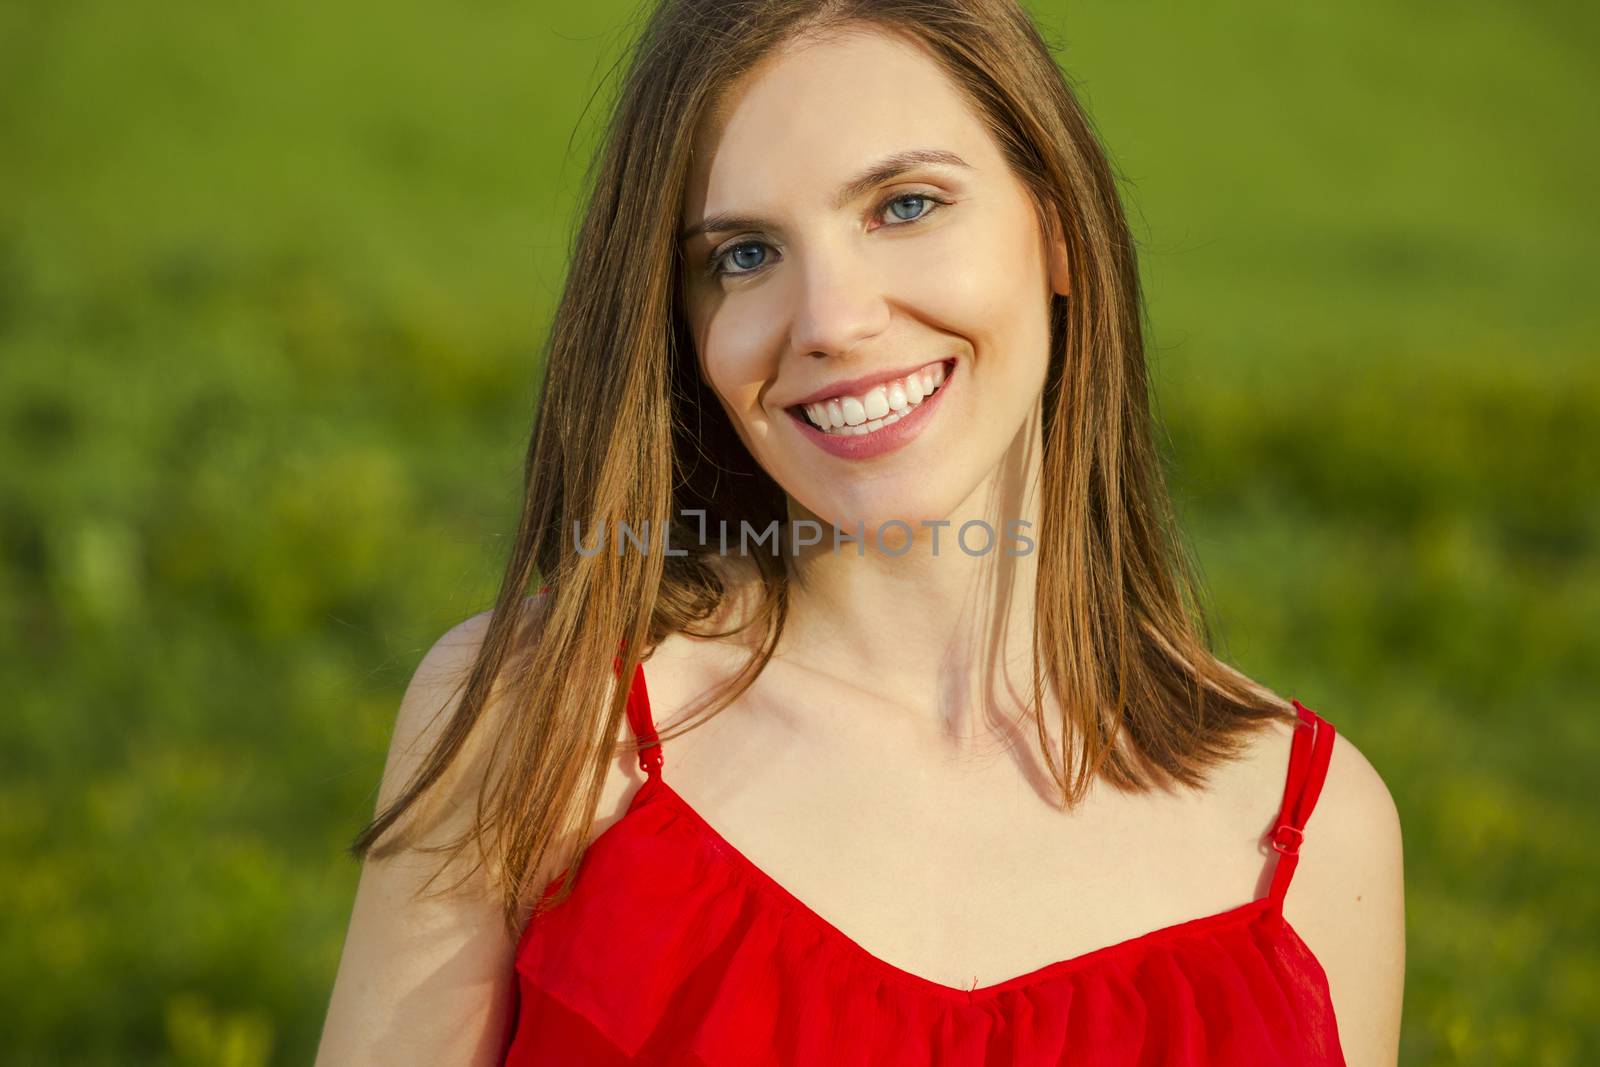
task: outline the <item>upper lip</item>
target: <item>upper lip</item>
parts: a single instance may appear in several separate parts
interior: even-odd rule
[[[948,359],[935,359],[900,368],[873,372],[853,378],[835,381],[786,406],[798,407],[823,401],[845,395],[859,395],[874,387],[903,377],[938,363],[948,362]]]

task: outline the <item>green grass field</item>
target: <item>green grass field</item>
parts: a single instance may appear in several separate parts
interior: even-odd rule
[[[488,606],[512,527],[538,347],[560,282],[574,199],[607,90],[584,109],[631,29],[631,7],[378,3],[236,5],[15,1],[0,7],[0,846],[0,984],[6,1064],[246,1066],[311,1062],[359,872],[341,850],[369,816],[400,691],[425,648],[450,625]],[[1576,3],[1033,5],[1125,175],[1149,290],[1161,413],[1170,430],[1175,490],[1204,570],[1227,659],[1327,715],[1386,776],[1406,827],[1409,928],[1404,1064],[1586,1065],[1600,1061],[1600,816],[1589,781],[1600,759],[1600,304],[1594,297],[1598,16]]]

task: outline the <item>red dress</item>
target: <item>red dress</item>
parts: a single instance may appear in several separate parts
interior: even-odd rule
[[[1033,1067],[1045,1065],[1344,1065],[1324,969],[1281,912],[1305,827],[1325,778],[1335,729],[1296,700],[1298,715],[1282,807],[1269,838],[1278,854],[1268,894],[1236,908],[1174,924],[982,987],[959,989],[910,973],[871,954],[803,903],[730,844],[663,779],[660,744],[639,752],[646,777],[623,816],[589,843],[570,899],[527,925],[516,951],[514,999],[502,1063],[507,1067],[603,1067],[642,1063],[662,1067]],[[627,708],[634,735],[656,742],[642,665],[632,683]]]

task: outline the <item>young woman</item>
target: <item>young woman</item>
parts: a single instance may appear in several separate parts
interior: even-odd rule
[[[666,0],[643,30],[608,133],[557,317],[527,466],[526,509],[497,607],[453,629],[426,656],[401,706],[376,818],[353,846],[366,862],[320,1048],[319,1064],[975,1065],[980,1064],[1393,1064],[1397,1057],[1404,952],[1400,829],[1388,789],[1359,751],[1321,716],[1245,677],[1213,656],[1153,445],[1133,245],[1103,152],[1034,26],[1012,0]]]

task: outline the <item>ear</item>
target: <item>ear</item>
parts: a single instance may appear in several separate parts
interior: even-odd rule
[[[1053,205],[1046,208],[1045,213],[1049,226],[1049,233],[1047,243],[1047,266],[1049,283],[1052,292],[1064,296],[1070,295],[1071,281],[1070,259],[1058,210]]]

